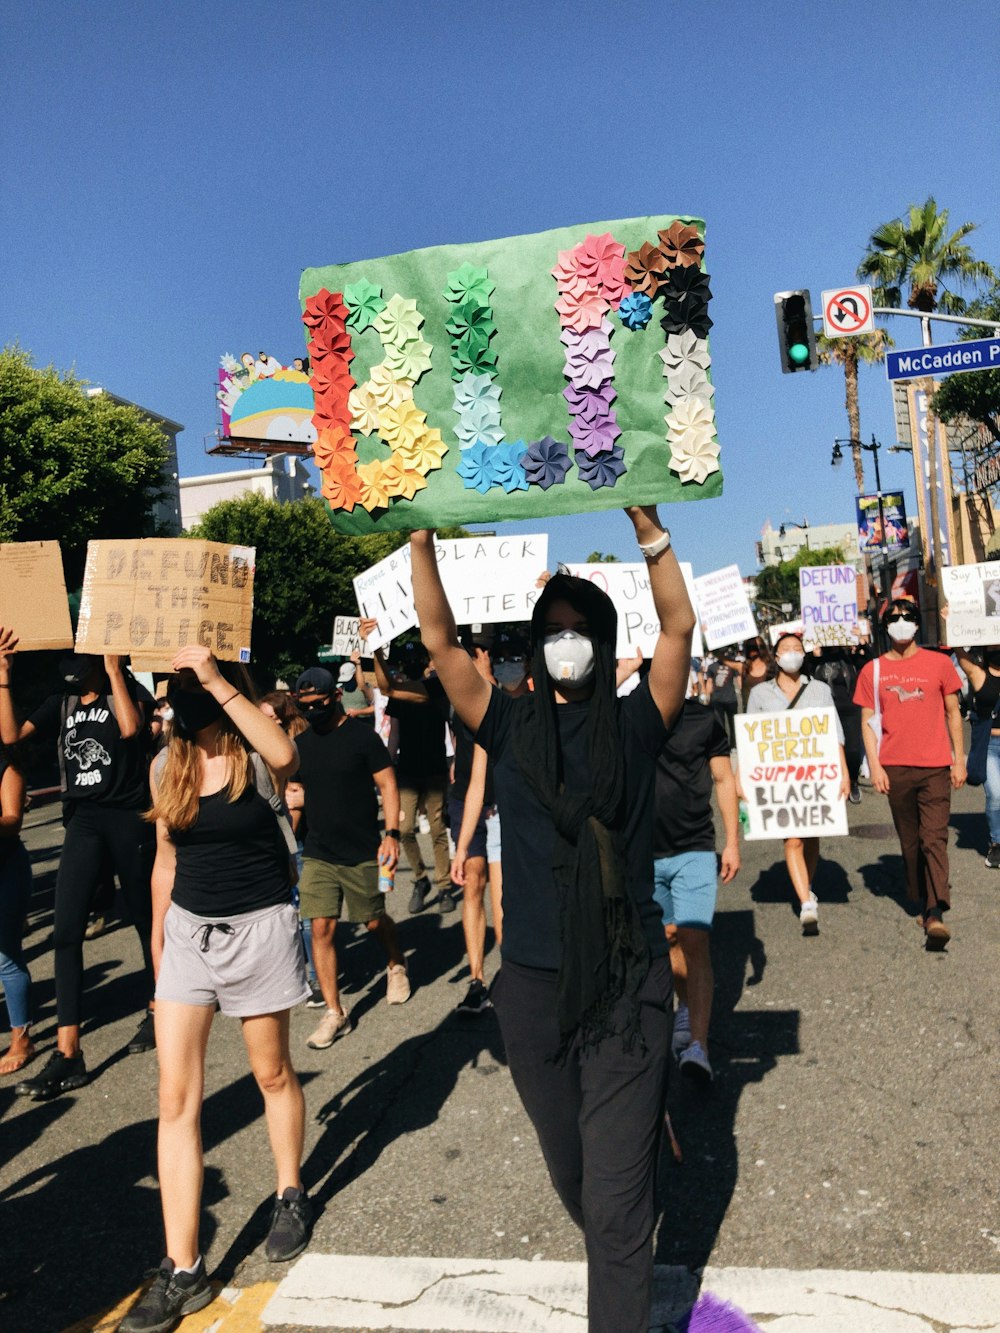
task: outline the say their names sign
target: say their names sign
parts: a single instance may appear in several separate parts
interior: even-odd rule
[[[441,578],[457,624],[481,624],[529,620],[541,590],[537,582],[548,566],[548,539],[546,533],[513,537],[477,537],[436,540],[435,547]],[[379,628],[366,641],[368,651],[376,650],[418,623],[413,602],[409,544],[395,552],[353,580],[361,616],[375,618]]]
[[[858,612],[856,571],[849,565],[832,565],[828,566],[804,566],[799,569],[801,617],[805,635],[814,645],[845,645],[857,639]]]
[[[708,650],[756,637],[757,629],[743,582],[737,565],[733,564],[694,579],[695,608]]]
[[[756,714],[744,714],[736,716],[738,764],[748,812],[747,839],[768,839],[848,834],[846,806],[840,795],[841,770],[836,708],[815,707]]]
[[[595,562],[567,564],[563,566],[571,575],[591,581],[608,594],[615,606],[618,618],[616,658],[633,658],[639,650],[647,658],[652,657],[660,629],[660,624],[651,593],[648,566],[644,563]],[[695,602],[693,572],[690,564],[681,562],[680,567],[693,606]],[[697,625],[693,633],[692,655],[702,656],[701,636]]]
[[[941,570],[942,588],[949,607],[946,628],[948,643],[961,646],[980,646],[1000,643],[1000,560],[948,567]]]
[[[175,655],[182,647],[198,644],[210,648],[218,660],[249,662],[251,641],[255,548],[195,540],[154,538],[129,541],[102,540],[89,542],[76,643],[77,652],[128,655],[145,669],[167,671]]]
[[[64,649],[72,647],[73,636],[59,544],[55,540],[0,544],[0,624],[17,635],[19,651]]]

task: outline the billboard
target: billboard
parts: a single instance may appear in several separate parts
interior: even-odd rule
[[[910,543],[906,517],[904,497],[902,492],[883,492],[881,496],[882,517],[881,521],[884,525],[885,548],[888,554],[894,555],[909,549]],[[883,540],[879,512],[879,498],[877,494],[856,496],[859,549],[862,555],[882,550]]]
[[[221,357],[216,395],[220,405],[222,420],[222,439],[280,444],[309,445],[316,440],[316,429],[312,421],[315,409],[312,389],[310,385],[307,357],[295,358],[289,366],[284,366],[262,351],[255,355],[247,351],[238,359],[228,354]]]

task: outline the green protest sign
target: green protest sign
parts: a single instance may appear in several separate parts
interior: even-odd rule
[[[373,260],[304,270],[300,285],[315,405],[315,455],[334,526],[347,533],[548,516],[659,502],[717,497],[722,492],[708,345],[710,287],[704,267],[704,224],[700,219],[659,216],[588,224],[476,244],[441,246]]]

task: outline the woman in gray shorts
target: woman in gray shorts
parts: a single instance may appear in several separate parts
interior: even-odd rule
[[[289,1010],[309,997],[286,845],[268,771],[280,782],[295,773],[299,761],[294,743],[247,697],[245,672],[226,663],[222,671],[207,648],[187,647],[174,658],[175,679],[168,694],[174,714],[169,747],[151,774],[157,850],[153,874],[153,957],[157,975],[155,1023],[160,1068],[158,1162],[167,1254],[149,1291],[119,1326],[123,1333],[168,1333],[184,1315],[205,1307],[213,1297],[197,1242],[203,1167],[200,1127],[206,1045],[216,1008],[240,1020],[252,1070],[262,1093],[269,1135],[277,1171],[277,1194],[265,1251],[271,1261],[289,1260],[306,1247],[311,1217],[300,1174],[304,1129],[304,1098],[289,1053]]]

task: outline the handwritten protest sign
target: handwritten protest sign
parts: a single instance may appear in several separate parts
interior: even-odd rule
[[[363,646],[359,635],[359,617],[339,616],[335,618],[331,652],[335,656],[350,657],[353,652],[362,650]]]
[[[743,582],[737,565],[734,564],[695,578],[695,609],[708,650],[739,642],[757,636],[757,629]]]
[[[458,625],[510,622],[528,620],[540,592],[537,582],[548,566],[548,538],[545,533],[511,537],[477,537],[438,540],[435,544],[442,581]],[[378,620],[378,631],[367,639],[367,651],[374,651],[416,624],[410,566],[410,549],[407,544],[353,580],[361,615]]]
[[[839,794],[841,772],[836,710],[832,707],[790,709],[774,713],[744,714],[736,716],[738,765],[748,811],[747,838],[753,840],[848,834],[846,804]]]
[[[152,538],[128,541],[101,540],[89,542],[76,643],[77,652],[126,654],[145,670],[167,671],[178,649],[193,643],[209,647],[220,661],[250,661],[255,549],[197,540]]]
[[[72,647],[73,637],[59,543],[54,541],[0,543],[0,624],[13,631],[19,638],[18,651],[48,650]]]
[[[660,627],[650,588],[648,568],[645,563],[596,562],[592,563],[571,563],[564,566],[571,575],[592,581],[609,595],[618,612],[618,634],[616,652],[617,658],[633,658],[639,650],[647,658],[652,657]],[[693,606],[694,602],[693,572],[690,564],[682,562],[680,566]],[[692,655],[701,656],[703,650],[700,632],[696,625],[693,636]]]
[[[857,576],[853,566],[841,564],[826,566],[802,566],[799,571],[801,616],[804,630],[812,642],[821,645],[845,645],[857,640],[858,605],[857,600]]]
[[[948,567],[941,570],[942,587],[948,605],[947,636],[949,644],[963,646],[1000,644],[1000,560],[981,563]]]
[[[312,375],[316,460],[334,527],[349,534],[545,516],[718,496],[722,489],[708,334],[711,293],[702,220],[668,215],[606,221],[470,244],[440,246],[364,261],[305,269],[299,289]]]

